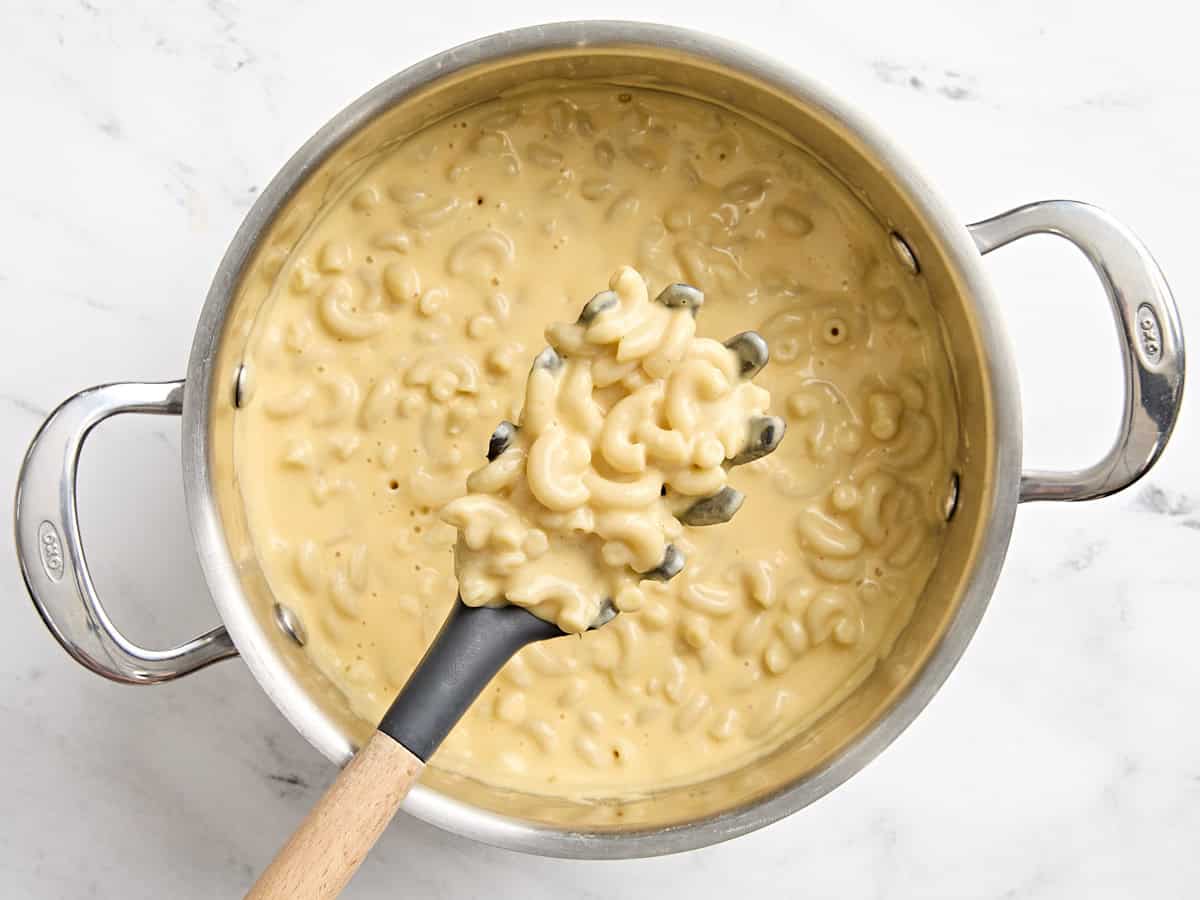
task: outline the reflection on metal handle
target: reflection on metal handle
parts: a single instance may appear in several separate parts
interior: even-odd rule
[[[1159,268],[1143,244],[1130,231],[1101,209],[1074,201],[1057,200],[1029,204],[968,227],[981,253],[985,254],[1012,241],[1033,234],[1053,234],[1068,239],[1087,256],[1105,288],[1120,332],[1125,385],[1122,423],[1115,443],[1102,460],[1084,470],[1064,472],[1027,471],[1021,475],[1020,500],[1084,500],[1107,496],[1128,487],[1150,470],[1166,445],[1178,417],[1184,384],[1184,345],[1176,304]]]
[[[87,566],[80,535],[76,494],[77,465],[82,445],[92,428],[108,417],[120,413],[181,414],[184,382],[159,383],[123,383],[93,387],[70,398],[49,416],[29,447],[18,480],[15,510],[15,528],[18,557],[28,590],[44,622],[62,645],[80,664],[110,679],[127,683],[154,683],[170,680],[237,653],[224,627],[219,627],[182,645],[166,650],[147,650],[131,642],[119,632],[100,603]]]

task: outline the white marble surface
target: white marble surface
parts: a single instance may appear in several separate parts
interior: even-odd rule
[[[1002,4],[701,2],[370,3],[335,0],[158,3],[151,0],[6,0],[0,7],[0,68],[5,124],[0,149],[0,497],[10,497],[20,455],[44,413],[72,391],[97,381],[180,377],[206,285],[225,246],[260,186],[323,120],[381,78],[445,46],[513,25],[596,15],[669,21],[723,34],[810,71],[875,117],[926,170],[964,221],[1045,196],[1073,196],[1106,206],[1139,232],[1158,256],[1189,319],[1199,321],[1195,212],[1200,199],[1194,17],[1172,0],[1122,4],[1021,0]],[[602,864],[541,860],[478,846],[405,818],[393,826],[352,887],[350,897],[951,897],[1193,897],[1200,878],[1200,756],[1197,555],[1200,550],[1200,422],[1187,410],[1166,457],[1148,480],[1126,494],[1085,506],[1022,508],[1002,582],[978,636],[941,694],[892,748],[848,784],[806,811],[747,838],[675,858]],[[0,895],[6,898],[203,898],[238,895],[334,773],[273,708],[238,661],[159,688],[118,688],[83,671],[60,652],[31,609],[7,538],[0,543]],[[184,524],[177,421],[127,418],[98,430],[82,466],[83,523],[100,590],[135,637],[166,644],[215,621]],[[1042,465],[1085,463],[1104,449],[1117,420],[1119,382],[1112,325],[1086,263],[1050,239],[1028,241],[987,261],[1005,303],[1025,391],[1026,458]]]

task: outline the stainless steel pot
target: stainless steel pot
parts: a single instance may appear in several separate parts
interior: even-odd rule
[[[394,76],[335,116],[286,164],[249,212],[219,267],[201,315],[184,382],[107,384],[78,393],[50,415],[28,450],[18,485],[15,516],[18,553],[28,588],[47,626],[75,660],[107,678],[130,683],[163,682],[240,653],[264,689],[299,731],[330,760],[343,764],[370,726],[351,717],[341,697],[310,664],[302,650],[303,632],[271,596],[256,562],[240,506],[232,459],[232,422],[240,394],[240,362],[251,323],[280,264],[329,191],[359,171],[364,159],[392,140],[516,85],[540,79],[589,79],[684,91],[755,117],[806,146],[860,195],[893,233],[896,250],[926,281],[942,319],[956,374],[965,457],[945,550],[917,610],[890,657],[857,692],[814,727],[754,766],[699,785],[621,802],[584,803],[503,792],[432,768],[405,805],[410,813],[450,831],[508,848],[564,857],[632,857],[662,854],[708,845],[762,826],[811,803],[858,771],[905,729],[946,678],[979,624],[1005,555],[1018,502],[1034,500],[1085,500],[1121,491],[1155,463],[1177,419],[1184,379],[1184,349],[1175,303],[1153,259],[1129,231],[1097,208],[1065,200],[1034,203],[967,227],[956,222],[931,187],[875,126],[809,79],[720,39],[669,27],[630,23],[576,22],[508,31],[447,51]],[[126,411],[183,416],[183,475],[194,538],[223,626],[178,647],[151,651],[130,642],[108,616],[90,578],[78,526],[75,485],[77,458],[92,426]],[[1124,413],[1115,444],[1103,459],[1081,472],[1022,472],[1019,392],[1011,353],[979,255],[1035,232],[1057,234],[1074,243],[1093,263],[1118,326],[1125,377]]]

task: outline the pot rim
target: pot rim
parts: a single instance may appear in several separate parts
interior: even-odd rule
[[[964,652],[986,609],[1008,547],[1018,499],[1021,447],[1020,401],[1012,353],[974,241],[914,165],[867,118],[816,81],[747,48],[707,34],[666,25],[621,21],[571,21],[521,28],[490,35],[434,55],[385,80],[334,116],[291,157],[260,195],[236,233],[218,267],[200,316],[188,364],[183,406],[182,469],[189,518],[202,568],[224,625],[257,681],[296,729],[326,757],[343,765],[354,751],[349,742],[299,686],[270,648],[245,598],[219,518],[210,462],[208,409],[212,408],[216,362],[227,312],[259,238],[303,182],[343,141],[411,92],[468,67],[538,51],[605,45],[642,44],[684,53],[751,76],[834,116],[875,156],[890,163],[889,176],[936,231],[973,304],[991,398],[997,437],[990,508],[982,512],[980,552],[956,611],[939,643],[890,709],[826,765],[767,797],[681,826],[630,831],[575,831],[530,824],[467,805],[418,783],[404,802],[406,811],[435,826],[491,845],[548,856],[575,858],[626,858],[656,856],[703,847],[760,828],[808,805],[854,775],[888,746],[930,701]]]

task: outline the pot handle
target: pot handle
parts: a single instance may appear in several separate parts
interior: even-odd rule
[[[118,413],[181,414],[184,381],[162,383],[116,383],[89,388],[69,398],[46,419],[28,449],[18,479],[15,506],[15,531],[18,558],[30,596],[51,633],[75,660],[98,674],[119,682],[135,684],[165,682],[238,653],[224,627],[218,627],[182,645],[164,650],[144,649],[126,638],[110,620],[97,594],[86,561],[79,528],[76,492],[77,466],[82,446],[90,431],[103,420]]]
[[[1053,200],[1028,204],[967,227],[982,255],[1018,239],[1033,234],[1053,234],[1067,239],[1087,256],[1104,286],[1119,330],[1125,380],[1123,417],[1116,441],[1102,460],[1082,470],[1059,472],[1033,470],[1022,472],[1019,497],[1022,502],[1036,500],[1087,500],[1106,496],[1130,486],[1149,471],[1163,451],[1178,418],[1184,385],[1185,353],[1177,306],[1161,271],[1141,241],[1115,218],[1097,207],[1075,201]]]

